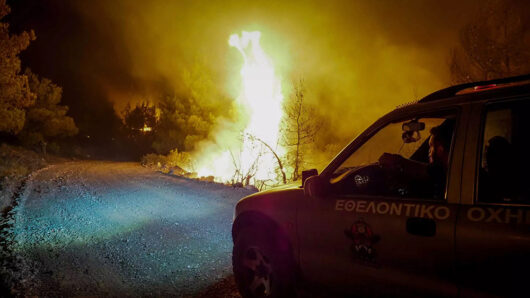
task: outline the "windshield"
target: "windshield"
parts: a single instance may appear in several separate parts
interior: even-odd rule
[[[381,129],[367,141],[362,145],[347,159],[335,171],[333,176],[339,175],[349,169],[371,164],[375,163],[383,153],[391,153],[398,154],[406,158],[424,162],[427,162],[428,148],[428,142],[430,135],[429,131],[434,127],[438,126],[444,122],[447,118],[418,118],[417,121],[425,124],[425,128],[415,134],[415,141],[411,142],[405,143],[402,137],[403,131],[403,124],[411,120],[408,120],[389,124]]]

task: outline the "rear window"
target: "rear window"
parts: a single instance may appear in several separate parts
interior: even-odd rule
[[[478,201],[492,203],[530,204],[530,152],[529,148],[530,110],[530,100],[522,100],[508,103],[488,106],[485,115],[480,158],[479,162]]]

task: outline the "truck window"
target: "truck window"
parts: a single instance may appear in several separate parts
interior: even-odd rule
[[[490,203],[504,203],[529,204],[530,200],[529,165],[530,167],[529,138],[530,120],[528,116],[530,105],[528,101],[515,101],[510,103],[488,106],[485,115],[480,158],[479,162],[478,201]]]
[[[337,192],[348,194],[361,194],[391,196],[441,199],[445,197],[445,187],[447,179],[447,171],[455,123],[454,115],[447,116],[416,118],[388,124],[378,131],[363,144],[335,170],[330,181],[335,187]],[[436,151],[429,153],[435,142],[438,146]],[[433,132],[438,134],[436,141],[432,134]],[[433,155],[434,161],[429,157]],[[438,159],[437,156],[445,156]]]

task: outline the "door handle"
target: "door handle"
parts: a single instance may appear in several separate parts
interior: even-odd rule
[[[408,218],[406,224],[406,228],[408,233],[414,235],[426,237],[430,237],[435,236],[436,232],[436,222],[432,219],[427,218],[411,217],[413,218]]]

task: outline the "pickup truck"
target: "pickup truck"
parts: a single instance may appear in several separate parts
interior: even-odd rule
[[[341,151],[319,175],[315,169],[303,172],[302,184],[264,191],[245,197],[237,203],[232,231],[233,243],[233,270],[237,286],[243,297],[293,297],[308,285],[318,285],[342,293],[364,295],[407,296],[526,296],[530,267],[530,75],[521,76],[459,85],[440,90],[416,102],[401,106],[379,119]]]

